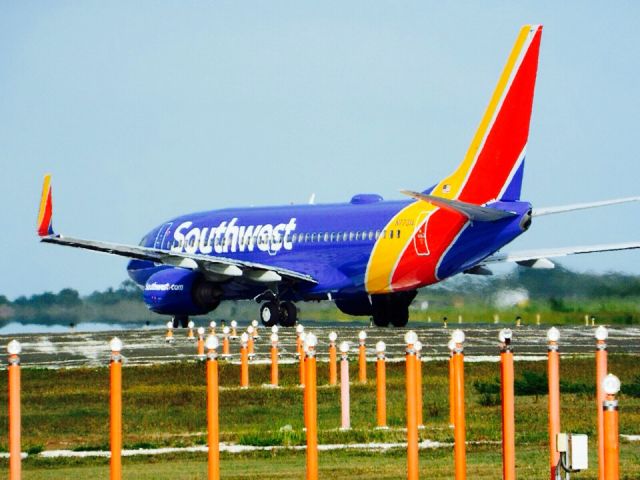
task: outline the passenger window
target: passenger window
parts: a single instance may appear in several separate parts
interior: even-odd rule
[[[375,238],[376,240],[380,238],[380,234],[381,234],[380,230],[376,230],[375,234]]]
[[[368,236],[368,238],[370,241],[373,240],[374,233],[372,232],[374,231],[369,231]]]
[[[330,241],[333,242],[335,241],[335,233],[333,232],[331,232],[330,237]]]
[[[394,232],[395,231],[391,230],[389,232],[389,238],[392,239],[394,238]]]
[[[354,232],[349,232],[349,241],[353,241],[354,239]]]
[[[324,241],[327,242],[329,241],[329,234],[330,233],[326,232],[324,234]]]
[[[397,231],[397,238],[399,239],[401,234],[401,230],[399,228]]]

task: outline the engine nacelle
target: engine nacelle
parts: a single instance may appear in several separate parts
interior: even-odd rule
[[[206,281],[200,273],[191,270],[179,268],[174,268],[159,271],[150,276],[145,284],[143,296],[145,303],[149,309],[157,313],[175,315],[199,315],[208,313],[219,305],[223,292],[219,286],[211,282]]]

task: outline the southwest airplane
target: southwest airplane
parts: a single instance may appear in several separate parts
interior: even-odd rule
[[[260,316],[264,325],[295,325],[298,301],[332,300],[346,314],[372,316],[376,326],[406,326],[409,316],[409,307],[419,289],[460,273],[490,274],[490,265],[507,261],[534,268],[553,268],[550,258],[583,253],[640,248],[639,242],[504,253],[501,249],[528,229],[533,217],[638,200],[637,197],[539,209],[520,199],[542,28],[539,24],[522,27],[501,76],[463,161],[452,174],[423,192],[403,191],[411,199],[387,201],[377,194],[356,194],[348,203],[225,209],[189,214],[169,220],[147,233],[138,246],[65,237],[52,230],[52,198],[49,174],[45,177],[37,229],[41,241],[131,257],[127,267],[130,277],[143,288],[144,303],[154,312],[173,316],[174,325],[186,326],[189,316],[205,314],[215,309],[222,300],[252,299],[261,303]]]

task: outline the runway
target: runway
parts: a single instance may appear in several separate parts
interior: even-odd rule
[[[187,340],[187,329],[175,329],[174,334],[175,341],[172,345],[165,342],[165,330],[157,328],[93,332],[82,332],[12,335],[0,336],[0,344],[6,345],[13,338],[21,342],[23,349],[21,360],[23,367],[42,367],[51,368],[103,366],[109,363],[109,351],[108,342],[115,335],[123,341],[123,355],[127,365],[140,365],[169,362],[195,360],[196,346],[194,341]],[[465,345],[465,361],[497,361],[499,357],[498,332],[504,325],[450,324],[447,330],[440,325],[413,327],[424,346],[422,354],[424,362],[448,358],[447,342],[454,328],[463,328],[467,338]],[[518,328],[513,328],[514,338],[512,343],[516,360],[546,360],[546,327],[523,326]],[[403,361],[405,345],[403,339],[406,329],[365,328],[367,355],[372,361],[375,357],[375,343],[382,339],[387,345],[387,357],[389,361]],[[561,327],[560,355],[592,354],[595,350],[594,327]],[[350,356],[354,356],[357,350],[359,327],[306,325],[306,330],[317,335],[319,342],[317,350],[319,361],[327,361],[328,335],[332,330],[338,334],[338,342],[349,341],[351,346]],[[630,327],[610,328],[608,343],[610,353],[640,354],[640,328]],[[295,330],[291,328],[282,328],[278,331],[280,343],[279,347],[282,363],[295,362]],[[256,340],[254,363],[269,362],[271,329],[259,327],[259,336]],[[231,362],[238,361],[239,339],[231,339]],[[250,322],[239,322],[238,335],[245,330]],[[221,337],[221,327],[215,332]]]

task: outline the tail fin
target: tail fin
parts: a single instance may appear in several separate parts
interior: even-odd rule
[[[47,174],[44,178],[40,207],[37,222],[37,232],[40,237],[43,237],[54,234],[52,226],[52,203],[51,180],[51,175]]]
[[[520,31],[486,110],[462,163],[455,172],[437,185],[431,192],[435,195],[475,204],[483,204],[495,200],[518,200],[520,196],[534,91],[542,29],[541,25],[525,25]]]

